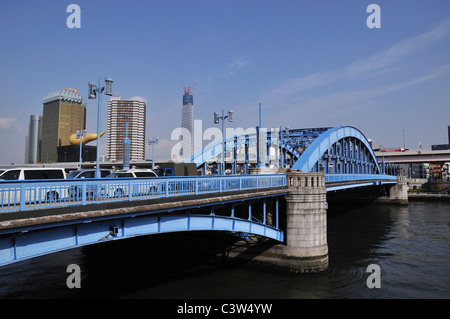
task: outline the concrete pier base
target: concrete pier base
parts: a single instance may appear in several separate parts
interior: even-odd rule
[[[389,196],[383,196],[379,198],[374,202],[376,203],[383,203],[394,204],[407,205],[408,203],[408,189],[407,180],[406,176],[398,176],[397,179],[397,184],[396,184],[389,189]]]
[[[284,273],[299,274],[311,274],[325,271],[328,267],[328,255],[303,257],[295,256],[289,253],[287,253],[285,245],[275,243],[271,240],[255,243],[243,242],[236,243],[228,253],[228,261],[239,263],[240,262],[244,262],[252,267]]]
[[[286,223],[285,244],[274,245],[273,240],[251,247],[238,247],[232,251],[232,256],[251,260],[251,263],[292,273],[314,273],[326,270],[328,266],[327,221],[325,205],[326,201],[326,193],[324,173],[303,173],[299,171],[287,172],[287,185],[290,190],[286,198]]]

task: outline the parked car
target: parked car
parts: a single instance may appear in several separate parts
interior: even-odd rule
[[[112,172],[106,179],[110,179],[143,178],[149,177],[151,178],[158,177],[155,172],[150,169],[130,169],[128,170],[124,170]],[[107,196],[111,197],[120,198],[127,196],[128,192],[129,184],[120,182],[118,183],[107,183],[110,184],[106,186],[106,192]],[[134,183],[132,191],[134,196],[141,195],[150,195],[156,193],[157,187],[151,183],[147,182],[141,183]]]
[[[128,170],[122,170],[113,172],[106,178],[119,178],[148,177],[157,177],[157,174],[150,169],[130,169]]]
[[[80,170],[76,170],[72,171],[67,175],[67,179],[86,178],[95,178],[95,175],[96,169],[82,169]],[[106,177],[112,173],[112,169],[100,169],[101,178],[102,178]]]
[[[96,169],[83,169],[77,170],[72,171],[67,175],[67,179],[76,179],[95,178]],[[93,198],[97,192],[97,187],[93,185],[88,185],[86,188],[86,192],[87,198]],[[74,185],[69,192],[70,196],[73,197],[78,193],[79,198],[81,198],[81,191],[80,186]],[[108,169],[100,169],[101,179],[111,174],[112,170]]]
[[[22,168],[16,167],[18,168],[5,169],[0,175],[0,180],[3,183],[14,181],[53,180],[66,179],[66,174],[64,168],[34,167],[28,167]],[[25,203],[48,201],[56,200],[65,197],[67,193],[67,188],[57,183],[45,186],[36,186],[25,190]],[[10,205],[20,203],[21,199],[21,192],[17,187],[1,193],[1,203]]]
[[[66,174],[64,168],[34,167],[25,168],[13,168],[4,170],[0,175],[0,180],[30,180],[51,179],[66,179]]]

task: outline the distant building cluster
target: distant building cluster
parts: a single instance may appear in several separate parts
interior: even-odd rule
[[[81,160],[91,162],[96,160],[97,146],[84,145],[90,141],[98,139],[97,134],[88,133],[89,138],[83,138],[80,145],[79,136],[75,137],[76,132],[86,131],[86,100],[74,89],[66,88],[46,95],[42,100],[43,106],[42,115],[31,115],[27,135],[25,141],[25,157],[24,162],[28,164],[39,163],[78,162],[80,158],[80,146],[81,148]],[[116,90],[116,96],[109,99],[108,104],[106,140],[106,154],[103,158],[110,161],[123,161],[125,138],[127,141],[127,154],[129,154],[129,160],[144,160],[146,143],[146,102],[140,99],[122,99]],[[184,89],[182,112],[182,121],[181,126],[193,134],[193,98],[190,87]],[[182,155],[189,156],[193,154],[193,138],[182,148],[187,154]],[[100,137],[105,133],[101,132]]]
[[[67,88],[46,95],[43,99],[43,115],[31,115],[28,131],[25,142],[25,163],[29,164],[36,163],[77,162],[80,156],[80,142],[72,143],[70,137],[78,131],[86,130],[86,100],[74,89]],[[112,97],[108,102],[107,143],[107,151],[106,158],[113,161],[123,160],[123,141],[125,137],[125,127],[128,126],[128,138],[130,142],[130,160],[145,160],[146,110],[146,102],[137,100],[123,100],[116,92],[116,97]],[[81,152],[82,161],[96,161],[96,146],[84,145],[84,138]],[[95,133],[95,138],[89,140],[94,140],[98,138]]]

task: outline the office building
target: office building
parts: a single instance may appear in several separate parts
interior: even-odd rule
[[[41,162],[58,162],[58,147],[70,145],[69,137],[78,130],[84,130],[86,125],[86,100],[73,89],[66,88],[49,94],[43,98],[42,132],[41,139]]]
[[[126,127],[128,122],[129,155],[131,160],[144,160],[145,158],[146,115],[146,103],[140,99],[123,100],[116,91],[116,96],[111,98],[108,102],[107,135],[107,158],[112,161],[123,160],[123,150],[124,140],[126,137]]]

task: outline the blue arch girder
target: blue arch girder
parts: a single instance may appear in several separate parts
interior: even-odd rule
[[[327,174],[333,173],[370,174],[382,174],[378,162],[369,142],[365,136],[356,128],[349,126],[338,126],[326,131],[316,138],[302,154],[293,166],[292,170],[300,170],[304,172],[323,171]]]
[[[267,147],[276,145],[280,148],[280,152],[284,155],[289,154],[291,159],[291,163],[296,162],[304,150],[317,138],[322,134],[332,128],[328,127],[322,128],[287,129],[286,130],[276,129],[269,130],[267,133]],[[222,140],[214,143],[209,144],[204,148],[183,161],[184,162],[189,162],[196,163],[198,168],[223,152],[222,147]],[[238,149],[244,149],[252,147],[256,147],[256,134],[247,134],[249,135],[244,135],[229,137],[225,139],[226,151],[235,154]]]
[[[288,153],[291,160],[291,169],[306,172],[323,171],[327,174],[340,174],[344,173],[357,174],[381,174],[381,169],[369,142],[362,132],[351,126],[333,127],[281,130],[267,131],[267,146],[278,146],[280,154],[280,162],[284,161]],[[236,161],[235,157],[238,149],[246,149],[245,161],[248,165],[248,148],[256,145],[256,134],[231,137],[226,140],[226,152],[234,152],[233,161]],[[200,166],[222,153],[221,141],[209,145],[189,158],[184,162],[193,162]]]

